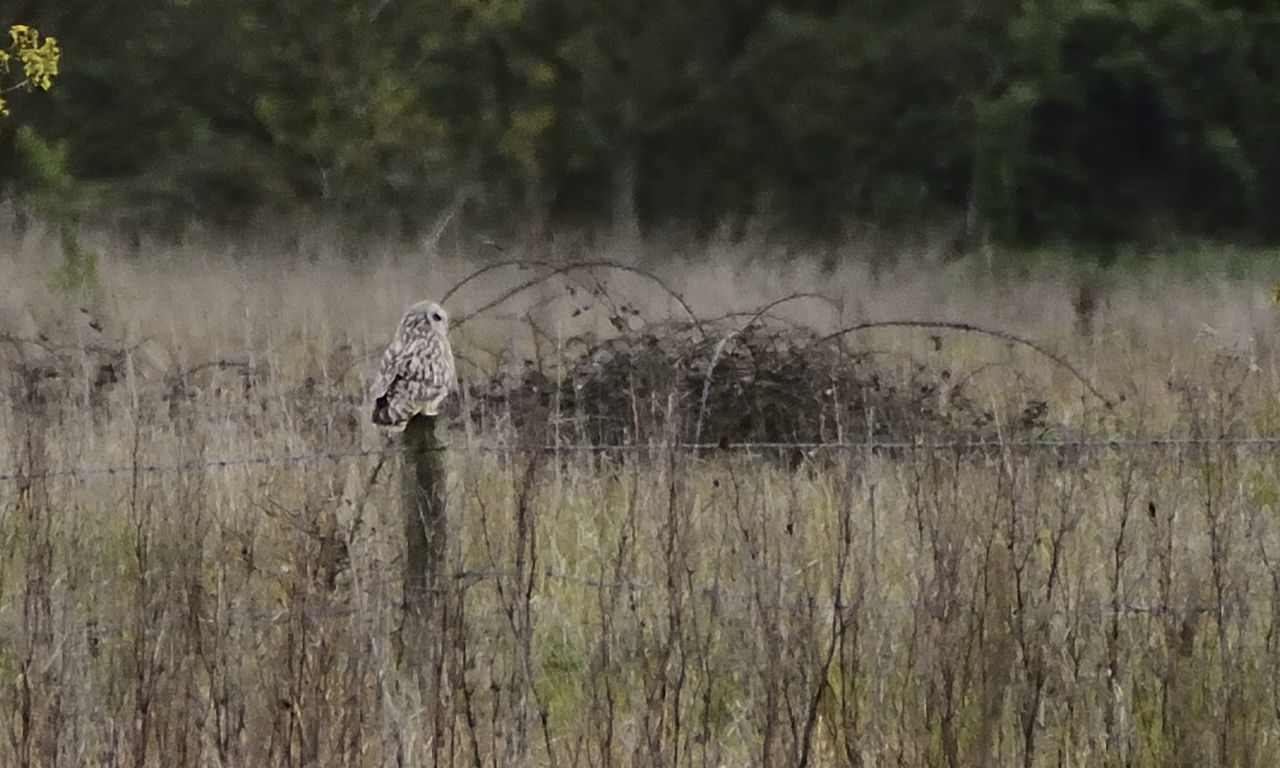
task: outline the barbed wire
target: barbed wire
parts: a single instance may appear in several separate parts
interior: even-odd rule
[[[130,476],[136,474],[151,474],[200,470],[228,469],[258,465],[267,466],[285,466],[310,462],[334,462],[348,458],[359,458],[380,456],[389,452],[378,450],[358,450],[276,455],[260,455],[186,461],[163,464],[156,463],[86,466],[28,472],[17,470],[0,474],[0,482],[27,481],[65,477],[82,477],[99,475],[114,476]]]
[[[605,444],[569,443],[534,446],[510,443],[445,444],[439,449],[466,454],[509,454],[536,451],[552,454],[609,453],[660,454],[673,451],[693,454],[782,452],[808,454],[823,452],[857,451],[872,454],[927,452],[1039,451],[1043,452],[1224,447],[1280,449],[1280,435],[1217,437],[1142,436],[1060,439],[899,440],[881,440],[833,442],[747,442],[725,443],[698,442]],[[399,453],[398,447],[374,449],[238,456],[164,463],[149,463],[70,467],[31,472],[18,469],[0,474],[0,483],[68,477],[108,476],[230,469],[254,466],[289,466],[308,463],[335,463],[346,459],[385,458]]]
[[[680,452],[699,453],[734,452],[741,453],[847,451],[863,451],[868,453],[949,451],[1032,450],[1047,451],[1150,448],[1155,449],[1187,447],[1247,447],[1280,448],[1280,436],[1254,436],[1205,438],[1167,436],[1076,439],[959,440],[937,441],[915,440],[876,440],[853,442],[634,443],[618,444],[563,443],[538,446],[502,443],[445,444],[439,449],[467,453],[526,453],[534,450],[550,454],[599,453],[649,453]],[[241,456],[168,463],[129,464],[76,467],[29,473],[20,470],[0,474],[0,482],[73,476],[150,474],[183,471],[228,469],[252,466],[287,466],[312,462],[336,462],[344,459],[387,457],[399,453],[396,447],[377,449]]]

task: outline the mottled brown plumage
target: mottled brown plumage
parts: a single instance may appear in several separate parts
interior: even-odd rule
[[[435,301],[421,301],[408,309],[383,355],[379,372],[370,389],[370,398],[373,404],[372,421],[381,426],[401,427],[416,413],[436,416],[444,398],[457,387],[453,355],[447,336],[449,316]]]

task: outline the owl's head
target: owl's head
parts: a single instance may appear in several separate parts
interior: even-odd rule
[[[446,311],[435,301],[425,300],[415,304],[409,308],[400,326],[407,331],[415,333],[425,333],[432,331],[439,333],[447,333],[449,317]]]

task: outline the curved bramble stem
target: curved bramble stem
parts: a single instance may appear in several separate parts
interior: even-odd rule
[[[488,265],[475,270],[453,286],[443,296],[440,303],[445,305],[452,295],[472,281],[492,271],[507,267],[546,269],[551,271],[527,281],[509,290],[477,309],[460,317],[453,322],[452,326],[455,330],[472,318],[496,307],[518,294],[558,276],[577,271],[593,269],[609,269],[638,275],[656,284],[676,301],[702,336],[706,335],[701,321],[681,295],[655,274],[641,268],[606,260],[574,262],[559,265],[551,262],[534,260],[511,260]]]
[[[870,321],[853,325],[819,338],[818,342],[834,341],[854,332],[878,328],[922,328],[950,330],[979,334],[1029,348],[1070,373],[1109,409],[1113,407],[1113,401],[1100,392],[1080,371],[1064,358],[1037,343],[1011,333],[985,328],[968,323],[948,321],[906,320],[889,320],[887,321]]]

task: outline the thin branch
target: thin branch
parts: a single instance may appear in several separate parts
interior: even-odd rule
[[[425,252],[434,253],[446,229],[456,216],[475,194],[475,184],[468,182],[460,187],[455,194],[450,206],[438,217],[430,233],[424,238],[423,245]]]
[[[32,87],[32,81],[28,78],[26,78],[21,81],[8,86],[0,87],[0,95],[24,88]]]
[[[856,324],[819,338],[819,342],[833,341],[853,332],[870,329],[895,327],[944,329],[979,334],[1027,347],[1069,372],[1109,409],[1113,407],[1113,401],[1104,395],[1074,366],[1064,358],[1037,343],[1011,333],[985,328],[968,323],[949,321],[892,320],[888,321],[872,321]]]
[[[498,306],[514,296],[554,277],[576,271],[592,269],[609,269],[638,275],[658,285],[679,304],[701,335],[705,337],[703,325],[694,311],[681,295],[655,274],[640,268],[605,260],[576,262],[560,265],[547,261],[527,260],[514,260],[491,264],[476,270],[464,278],[447,291],[441,300],[442,305],[447,303],[451,296],[473,280],[492,271],[506,267],[550,269],[551,271],[507,291],[481,307],[457,319],[451,326],[456,329],[472,318]]]

